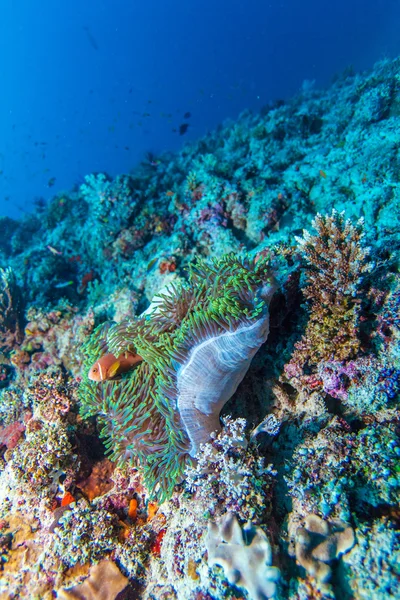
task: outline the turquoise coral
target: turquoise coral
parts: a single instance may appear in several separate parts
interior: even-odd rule
[[[82,416],[86,417],[97,414],[102,424],[101,434],[112,459],[120,464],[127,461],[141,466],[145,482],[150,492],[163,499],[170,495],[175,484],[180,480],[185,466],[196,453],[201,443],[207,441],[212,432],[219,429],[219,414],[224,404],[233,394],[244,376],[255,353],[267,337],[269,326],[268,304],[276,288],[268,256],[257,259],[229,254],[208,263],[199,258],[189,267],[189,282],[170,286],[164,294],[160,294],[152,309],[139,317],[128,319],[118,324],[104,324],[97,329],[85,347],[86,358],[80,391]],[[117,356],[127,351],[138,353],[145,360],[123,378],[97,384],[87,378],[90,365],[107,351]]]

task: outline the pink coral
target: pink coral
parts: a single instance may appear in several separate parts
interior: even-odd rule
[[[15,422],[10,424],[0,430],[0,445],[3,445],[7,447],[7,449],[14,449],[22,435],[25,430],[25,425],[18,421]]]

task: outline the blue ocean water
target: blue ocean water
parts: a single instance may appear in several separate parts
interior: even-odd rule
[[[113,0],[59,3],[43,0],[40,5],[29,0],[2,2],[0,24],[0,215],[19,217],[30,211],[39,198],[48,201],[55,193],[82,183],[85,174],[104,171],[112,176],[129,171],[150,152],[155,156],[160,152],[180,149],[185,142],[199,138],[228,118],[234,118],[245,109],[257,111],[270,102],[291,97],[300,90],[304,81],[315,81],[316,88],[328,85],[334,75],[351,66],[357,71],[372,67],[374,61],[400,54],[400,3],[396,0],[341,0],[324,4],[315,0],[268,2],[261,0],[205,0],[192,2],[156,0],[130,2]]]

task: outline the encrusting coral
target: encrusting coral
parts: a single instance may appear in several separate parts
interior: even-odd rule
[[[206,543],[208,554],[208,562],[209,566],[217,565],[222,566],[229,583],[245,588],[252,600],[262,600],[266,598],[272,598],[275,594],[280,575],[279,569],[272,566],[272,553],[270,544],[266,535],[260,527],[256,527],[249,523],[241,528],[236,517],[233,513],[226,513],[217,525],[214,521],[209,523]]]
[[[189,282],[170,285],[166,292],[159,295],[151,310],[136,318],[128,319],[118,324],[105,323],[95,331],[84,350],[86,357],[83,380],[80,388],[81,412],[84,417],[98,414],[103,425],[101,432],[112,459],[120,464],[127,461],[141,464],[146,485],[151,493],[157,492],[159,499],[167,497],[181,476],[185,465],[196,453],[201,443],[208,441],[211,433],[220,430],[219,415],[223,406],[236,390],[257,351],[267,338],[269,329],[268,304],[276,288],[269,257],[251,258],[229,254],[208,263],[199,258],[189,267]],[[97,383],[89,379],[87,374],[92,365],[108,352],[120,357],[125,353],[137,354],[144,359],[132,371],[118,379]]]

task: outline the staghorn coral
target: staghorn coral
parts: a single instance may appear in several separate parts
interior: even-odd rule
[[[230,254],[208,264],[198,258],[190,267],[188,284],[171,285],[165,293],[160,295],[151,309],[138,318],[130,319],[116,325],[105,324],[96,330],[84,350],[87,358],[84,366],[85,372],[80,390],[81,411],[84,418],[98,413],[102,426],[101,432],[112,459],[117,462],[134,461],[141,464],[146,485],[153,494],[158,483],[160,499],[171,493],[174,485],[180,478],[185,464],[195,455],[201,443],[209,440],[211,432],[220,430],[219,414],[224,404],[232,396],[247,370],[253,357],[268,335],[269,325],[268,305],[275,288],[269,257],[256,260],[245,257],[239,259]],[[97,384],[86,377],[90,366],[108,351],[119,357],[124,351],[139,354],[144,360],[125,377]]]
[[[248,593],[251,600],[263,600],[267,598],[272,598],[275,594],[280,575],[279,569],[272,566],[272,553],[270,544],[266,535],[260,527],[254,527],[249,521],[242,529],[233,513],[226,513],[221,519],[219,523],[209,522],[208,533],[206,540],[209,566],[217,565],[222,566],[229,583],[245,589]]]
[[[305,230],[303,238],[296,238],[307,265],[307,284],[302,291],[311,308],[310,316],[304,336],[296,345],[290,361],[285,367],[285,374],[293,383],[300,382],[300,387],[310,380],[310,374],[305,375],[305,370],[312,370],[321,361],[344,361],[355,357],[360,348],[359,331],[359,318],[363,275],[372,269],[372,265],[367,259],[369,250],[363,246],[363,220],[361,219],[354,225],[344,218],[344,214],[333,210],[330,216],[317,215],[312,223],[318,234],[312,235]]]

